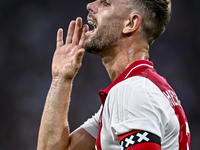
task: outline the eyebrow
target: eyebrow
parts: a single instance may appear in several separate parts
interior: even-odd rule
[[[106,0],[110,3],[112,3],[112,0]]]

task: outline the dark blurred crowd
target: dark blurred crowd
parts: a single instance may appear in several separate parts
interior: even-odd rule
[[[38,1],[32,0],[0,0],[0,118],[0,150],[36,150],[38,132],[42,113],[46,97],[51,81],[51,62],[55,47],[57,29],[61,27],[67,32],[69,22],[79,16],[83,18],[84,23],[87,23],[86,17],[87,15],[86,5],[90,0],[42,0]],[[172,5],[173,11],[172,18],[165,33],[150,47],[150,60],[154,62],[155,68],[159,74],[165,77],[176,92],[182,104],[189,122],[192,139],[191,140],[191,148],[195,150],[199,148],[200,144],[199,140],[200,136],[200,93],[200,71],[199,67],[200,61],[200,30],[199,11],[200,1],[194,0],[182,0],[172,1]],[[99,57],[86,53],[83,61],[83,65],[76,77],[74,82],[69,117],[70,127],[72,131],[82,124],[89,117],[98,110],[100,104],[100,100],[98,96],[98,91],[107,87],[110,83],[107,73],[103,66]]]

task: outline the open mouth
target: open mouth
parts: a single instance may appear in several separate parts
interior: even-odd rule
[[[88,24],[92,25],[95,29],[97,27],[96,23],[95,23],[92,21],[88,21]]]
[[[94,22],[90,20],[88,20],[88,24],[92,26],[94,28],[90,31],[94,31],[97,27],[97,24]]]

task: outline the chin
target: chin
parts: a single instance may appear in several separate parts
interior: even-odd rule
[[[89,52],[87,53],[91,53],[94,54],[99,55],[99,53],[103,50],[101,49],[100,49],[96,46],[92,44],[88,43],[84,44],[84,46],[85,51]]]

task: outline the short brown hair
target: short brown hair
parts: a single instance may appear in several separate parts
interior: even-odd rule
[[[144,35],[149,43],[150,44],[164,32],[167,25],[168,24],[171,17],[171,0],[128,0],[129,2],[132,1],[133,3],[131,7],[132,7],[132,11],[133,10],[140,14],[142,18],[142,26],[144,33]]]

